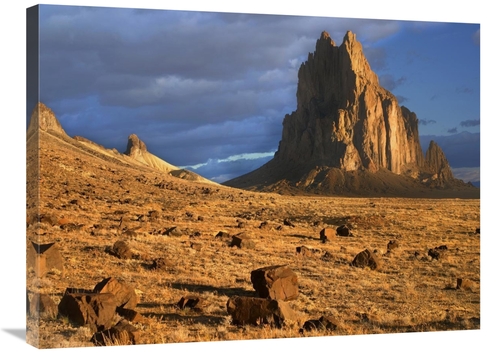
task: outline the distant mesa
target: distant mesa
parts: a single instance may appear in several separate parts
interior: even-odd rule
[[[273,159],[261,167],[249,173],[223,183],[229,186],[252,190],[292,193],[300,192],[333,195],[351,195],[355,196],[384,195],[401,196],[433,190],[471,190],[479,198],[479,190],[453,177],[450,167],[441,148],[432,141],[424,158],[420,143],[417,116],[407,108],[399,105],[395,96],[380,85],[377,75],[373,72],[354,33],[347,31],[341,45],[337,46],[326,31],[317,39],[315,53],[310,53],[298,71],[297,106],[295,111],[285,116],[283,121],[282,138]]]

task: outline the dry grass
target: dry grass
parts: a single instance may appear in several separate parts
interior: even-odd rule
[[[49,294],[57,304],[67,287],[92,288],[105,277],[115,277],[130,284],[142,294],[137,310],[150,320],[146,323],[133,325],[140,329],[142,344],[320,336],[326,333],[316,331],[299,333],[300,326],[281,328],[232,325],[226,309],[227,300],[234,295],[254,295],[249,272],[260,267],[285,263],[298,275],[300,296],[289,304],[307,320],[330,314],[340,322],[336,330],[325,334],[338,335],[480,329],[480,236],[474,232],[480,225],[480,200],[369,198],[301,197],[254,193],[224,187],[185,182],[146,168],[133,167],[102,159],[46,136],[40,140],[40,199],[36,201],[36,172],[28,168],[28,216],[35,214],[39,203],[39,211],[78,225],[77,229],[65,230],[58,226],[31,223],[27,229],[27,238],[41,243],[58,242],[65,262],[65,274],[54,270],[43,278],[36,278],[32,272],[27,272],[27,289]],[[77,327],[63,317],[51,320],[27,319],[27,341],[42,348],[92,346],[90,329]],[[349,265],[355,255],[365,249],[378,250],[381,262],[380,270],[361,269]],[[226,241],[214,238],[220,230],[232,235],[245,231],[256,241],[255,249],[230,248]],[[348,223],[355,237],[339,237],[324,244],[319,241],[319,230],[328,225],[335,227]],[[137,256],[133,259],[121,260],[106,253],[104,249],[118,240],[126,240]],[[185,295],[199,295],[206,304],[202,313],[174,306]],[[295,255],[295,247],[305,245],[334,255],[325,261],[319,257],[301,258]],[[166,271],[149,270],[152,260],[162,256],[174,264]],[[434,260],[427,256],[427,250],[441,245],[448,246],[445,259]],[[457,277],[472,280],[473,288],[455,290]],[[181,236],[161,235],[161,231],[175,226],[182,232]],[[400,246],[386,255],[389,240],[397,240]],[[284,226],[284,218],[290,219],[295,227]],[[149,217],[152,210],[159,211],[159,218]],[[192,249],[191,243],[201,244],[201,250]],[[162,181],[168,184],[168,189],[156,186]]]

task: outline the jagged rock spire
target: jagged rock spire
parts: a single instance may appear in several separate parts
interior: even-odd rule
[[[62,126],[56,117],[53,111],[42,102],[38,102],[36,106],[35,106],[31,115],[30,121],[28,126],[27,135],[28,138],[40,129],[44,131],[65,135],[67,134],[62,127]]]
[[[417,120],[414,114],[399,107],[396,97],[379,85],[378,77],[372,70],[354,33],[348,31],[345,36],[341,45],[337,47],[327,32],[323,32],[316,43],[316,49],[301,66],[298,73],[297,110],[284,118],[282,139],[276,157],[284,162],[300,164],[309,163],[338,168],[347,171],[366,169],[374,171],[384,168],[398,174],[402,173],[408,164],[422,166],[423,156],[419,141]]]

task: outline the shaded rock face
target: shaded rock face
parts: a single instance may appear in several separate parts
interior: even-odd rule
[[[307,61],[301,65],[298,75],[297,102],[297,110],[290,115],[286,115],[283,124],[282,138],[276,158],[287,163],[323,165],[349,171],[365,168],[373,172],[383,167],[399,175],[409,164],[420,166],[424,163],[418,135],[418,121],[415,114],[399,106],[396,97],[379,85],[378,78],[371,68],[363,53],[361,45],[352,32],[347,32],[341,45],[337,47],[326,31],[317,42],[314,54],[310,53]]]

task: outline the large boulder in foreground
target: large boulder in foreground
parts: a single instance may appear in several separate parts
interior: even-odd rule
[[[61,300],[58,306],[59,314],[67,318],[76,325],[83,326],[88,326],[92,332],[96,332],[108,329],[112,327],[117,305],[115,295],[111,293],[95,293],[91,291],[74,293],[72,290],[68,289]]]
[[[280,328],[284,326],[292,326],[298,323],[300,317],[286,302],[279,300],[274,300],[262,298],[248,297],[231,297],[227,303],[227,310],[232,319],[233,324],[238,325],[244,325],[248,324],[253,325],[262,325],[268,324]]]
[[[299,295],[298,280],[297,275],[289,268],[286,266],[278,265],[276,266],[270,266],[257,269],[251,272],[251,281],[255,290],[258,292],[259,297],[287,301],[296,299]]]
[[[137,306],[139,299],[136,293],[134,288],[128,285],[117,280],[116,278],[111,277],[103,280],[97,284],[94,288],[94,292],[99,293],[110,293],[114,294],[117,306],[126,309],[133,309]]]

